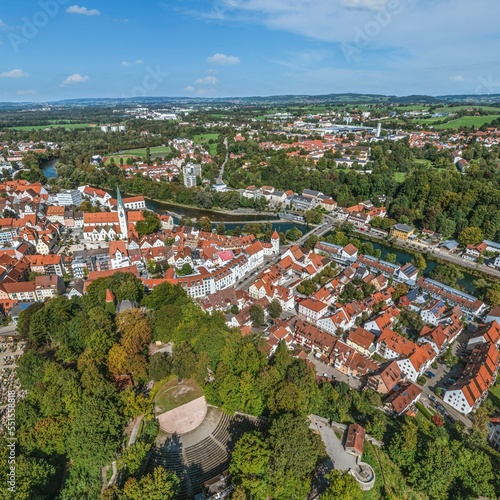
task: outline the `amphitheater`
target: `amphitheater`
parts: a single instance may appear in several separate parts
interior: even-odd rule
[[[231,453],[235,444],[243,433],[262,427],[262,423],[257,419],[241,414],[230,416],[217,408],[208,405],[204,419],[194,430],[181,434],[165,434],[165,440],[155,448],[148,462],[146,472],[151,472],[155,467],[162,466],[178,475],[181,480],[181,489],[178,499],[191,499],[202,491],[203,483],[223,473],[228,467]]]

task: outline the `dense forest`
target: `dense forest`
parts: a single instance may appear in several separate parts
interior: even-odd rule
[[[305,498],[310,488],[314,470],[326,458],[323,444],[308,430],[307,415],[313,413],[345,423],[358,422],[372,435],[387,444],[381,453],[393,474],[403,475],[392,498],[428,498],[437,499],[474,499],[481,495],[492,498],[500,486],[498,476],[492,473],[500,467],[499,455],[486,445],[484,416],[476,419],[472,431],[465,435],[459,423],[452,427],[438,427],[424,420],[393,420],[380,410],[381,396],[369,390],[358,392],[341,383],[317,383],[314,371],[301,359],[293,358],[285,345],[281,345],[273,357],[268,358],[259,335],[241,336],[239,330],[226,327],[222,314],[208,315],[195,305],[180,287],[164,283],[147,296],[140,281],[128,274],[119,273],[92,283],[84,297],[69,300],[63,297],[32,305],[22,313],[19,322],[19,335],[28,341],[27,351],[19,360],[18,377],[28,396],[17,403],[17,499],[59,498],[68,500],[98,498],[101,490],[101,469],[117,457],[121,481],[103,493],[102,500],[130,500],[161,497],[152,493],[161,489],[163,498],[174,498],[179,484],[175,475],[158,468],[152,474],[142,475],[142,466],[159,430],[152,414],[151,394],[145,388],[149,379],[158,382],[172,375],[194,379],[202,389],[208,401],[229,413],[239,411],[269,419],[264,431],[244,435],[236,446],[230,467],[236,487],[233,498]],[[342,475],[332,473],[325,500],[340,494],[362,498],[357,484]],[[145,424],[139,440],[131,447],[125,448],[124,428],[131,418],[145,414]],[[109,288],[119,302],[126,300],[144,306],[116,314],[114,303],[104,301]],[[174,343],[173,354],[148,354],[148,344],[154,340]],[[369,498],[391,498],[381,481]],[[0,469],[6,474],[8,449],[3,445]]]

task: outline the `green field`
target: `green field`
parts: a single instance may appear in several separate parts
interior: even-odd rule
[[[461,106],[447,106],[441,107],[436,109],[437,112],[455,112],[463,110],[474,109],[479,109],[483,111],[495,113],[500,113],[500,107],[488,106],[480,106],[476,105],[468,106],[463,105]]]
[[[53,124],[47,125],[27,126],[23,126],[11,127],[8,129],[13,130],[29,131],[32,130],[43,130],[49,128],[55,128],[76,129],[80,129],[87,128],[91,127],[91,124],[85,123],[74,123],[72,124]]]
[[[417,111],[424,110],[428,109],[428,106],[424,105],[404,105],[402,106],[397,106],[396,109],[398,111]]]
[[[427,125],[432,125],[437,122],[439,122],[448,118],[449,117],[442,117],[440,118],[422,118],[414,119],[413,121],[418,124]]]
[[[430,160],[422,159],[415,159],[414,162],[425,167],[432,167],[432,163]]]
[[[118,152],[110,156],[119,156],[123,155],[136,156],[145,156],[147,148],[139,148],[137,149],[125,150]],[[171,151],[170,147],[150,147],[150,155],[166,154]]]
[[[179,383],[177,378],[166,383],[156,394],[155,403],[158,412],[162,413],[183,405],[204,395],[202,391],[192,380],[186,380]]]
[[[194,136],[193,139],[195,143],[202,145],[206,148],[208,148],[209,152],[211,156],[215,156],[217,153],[217,143],[208,144],[208,140],[218,141],[219,133],[206,133],[204,134],[199,134]]]
[[[141,158],[146,157],[146,148],[139,148],[137,149],[125,150],[115,153],[108,155],[107,163],[109,163],[111,157],[115,158],[115,162],[119,161],[120,156],[125,160],[129,157],[135,158],[136,156]],[[152,158],[156,157],[160,157],[165,155],[171,152],[170,147],[163,147],[150,147],[150,154]]]
[[[218,139],[219,135],[218,133],[207,133],[205,134],[199,134],[194,136],[193,138],[195,143],[202,143],[211,139],[216,140]]]
[[[474,116],[466,116],[452,120],[444,124],[435,126],[436,129],[441,129],[458,128],[466,126],[470,127],[474,125],[476,127],[480,127],[483,125],[491,123],[494,119],[500,118],[500,114],[494,114],[496,115]]]
[[[404,181],[406,177],[406,172],[394,172],[394,178],[396,181],[396,182],[400,183],[404,182]]]

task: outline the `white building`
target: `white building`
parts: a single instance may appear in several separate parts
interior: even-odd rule
[[[183,180],[184,184],[187,188],[196,187],[197,183],[197,177],[201,177],[202,173],[202,169],[201,164],[188,163],[188,164],[184,166],[182,170],[183,174]]]
[[[65,190],[57,193],[57,200],[59,205],[66,206],[74,205],[75,206],[79,206],[82,202],[82,193],[78,190]]]
[[[308,298],[299,303],[298,312],[299,316],[303,317],[306,321],[316,324],[320,318],[324,316],[328,310],[328,304]]]

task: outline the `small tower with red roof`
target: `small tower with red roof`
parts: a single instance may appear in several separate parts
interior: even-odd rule
[[[271,242],[273,249],[273,253],[277,254],[279,253],[280,239],[279,235],[275,229],[271,237]]]

